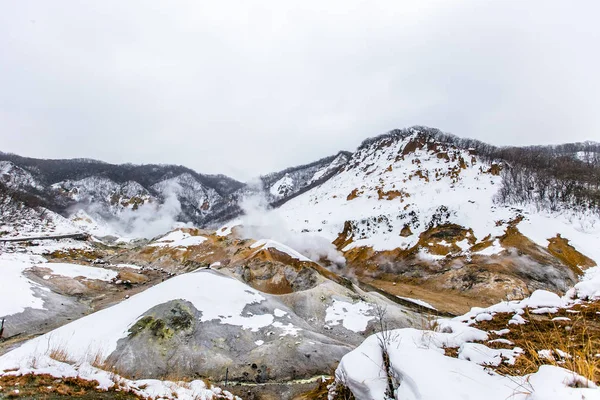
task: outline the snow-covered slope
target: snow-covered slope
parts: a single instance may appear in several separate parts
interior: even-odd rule
[[[43,187],[33,176],[33,175],[24,169],[17,166],[12,162],[8,161],[0,161],[0,182],[4,183],[8,187],[13,189],[26,188],[31,188],[42,191]]]
[[[288,202],[276,211],[298,231],[318,232],[332,241],[342,232],[346,220],[353,223],[353,242],[345,248],[370,246],[377,250],[387,250],[411,247],[417,242],[419,235],[434,224],[453,223],[473,228],[475,237],[480,240],[489,234],[496,234],[502,231],[502,226],[496,226],[496,221],[511,219],[514,215],[509,209],[494,207],[493,198],[500,179],[490,164],[482,161],[466,150],[438,144],[435,140],[422,137],[417,131],[403,137],[384,139],[361,147],[351,158],[344,171],[322,185]],[[412,235],[400,236],[400,231],[406,227],[411,230]]]
[[[509,223],[521,215],[525,217],[521,223],[524,227],[535,215],[528,211],[497,205],[494,200],[500,184],[501,165],[484,160],[472,150],[459,148],[450,143],[443,143],[417,129],[411,129],[399,135],[368,142],[358,149],[342,172],[320,186],[290,201],[274,212],[284,218],[295,231],[318,233],[333,242],[343,230],[346,222],[350,222],[349,243],[342,250],[366,246],[378,251],[409,248],[417,244],[421,234],[434,226],[455,224],[472,230],[472,236],[458,246],[466,250],[483,242],[488,236],[497,237],[504,233]],[[577,225],[580,221],[572,217],[572,228],[590,236],[590,242],[600,234],[599,226],[591,215],[585,226]],[[544,221],[540,228],[548,238],[562,231],[564,219],[556,222]],[[600,254],[581,240],[581,249],[590,257],[600,259]]]
[[[275,202],[289,198],[301,192],[307,188],[312,187],[326,180],[338,172],[348,161],[350,154],[345,152],[340,152],[339,154],[319,160],[313,163],[291,168],[278,172],[269,174],[261,177],[263,187],[266,193],[268,201]]]
[[[353,271],[384,290],[403,297],[411,297],[412,288],[395,284],[400,283],[411,285],[425,282],[431,298],[420,298],[435,305],[448,305],[447,299],[435,299],[438,292],[463,293],[474,298],[465,299],[464,305],[452,312],[463,310],[474,301],[494,302],[502,298],[521,298],[539,287],[563,293],[584,270],[600,262],[600,221],[598,215],[571,213],[567,211],[550,213],[525,205],[519,208],[498,204],[497,193],[502,184],[501,172],[507,165],[480,155],[477,150],[459,145],[459,140],[423,128],[411,128],[365,141],[338,172],[325,182],[293,198],[261,217],[261,221],[275,221],[294,233],[294,243],[302,242],[302,235],[311,243],[317,236],[333,243],[342,252]]]

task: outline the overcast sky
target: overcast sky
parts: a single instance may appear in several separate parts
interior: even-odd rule
[[[420,124],[499,145],[551,143],[600,139],[600,0],[436,1],[224,1],[52,1],[0,0],[0,151],[45,158],[88,157],[116,163],[179,163],[205,173],[222,173],[244,180],[256,175],[315,160],[342,150],[353,150],[364,139],[397,128]]]

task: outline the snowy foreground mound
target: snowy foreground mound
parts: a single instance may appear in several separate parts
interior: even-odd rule
[[[444,324],[442,329],[451,333],[405,329],[389,331],[390,337],[388,348],[394,384],[397,387],[394,398],[399,400],[452,399],[495,399],[499,400],[514,399],[532,400],[537,399],[600,399],[600,391],[590,382],[568,370],[548,365],[540,367],[537,373],[522,377],[507,377],[498,375],[471,361],[444,356],[443,346],[450,343],[463,342],[463,346],[470,340],[486,337],[483,331],[454,324]],[[336,373],[337,378],[345,383],[352,391],[358,399],[386,399],[387,375],[385,371],[380,343],[381,335],[377,334],[370,337],[359,347],[344,357]],[[587,386],[582,388],[576,386]]]
[[[513,365],[524,350],[519,347],[500,349],[488,347],[481,342],[491,343],[501,341],[509,345],[513,343],[505,339],[490,340],[490,333],[471,326],[479,322],[492,320],[497,313],[515,314],[508,323],[511,328],[528,322],[522,316],[527,310],[534,314],[554,315],[561,308],[577,313],[569,308],[587,301],[597,301],[600,297],[600,268],[592,268],[581,281],[562,298],[553,293],[539,290],[524,300],[505,302],[486,308],[473,308],[468,314],[449,320],[440,319],[434,322],[435,330],[401,329],[387,331],[370,336],[357,348],[343,357],[336,372],[336,385],[331,386],[329,395],[334,397],[342,384],[350,389],[357,399],[396,399],[401,400],[450,399],[516,399],[528,400],[541,399],[600,399],[600,390],[593,382],[569,370],[550,365],[542,365],[537,372],[523,376],[503,376],[493,371],[492,367],[502,364]],[[444,355],[447,348],[457,349],[457,358]],[[493,331],[498,335],[506,334],[511,330]],[[553,350],[540,350],[540,355]],[[556,317],[556,321],[570,318]]]

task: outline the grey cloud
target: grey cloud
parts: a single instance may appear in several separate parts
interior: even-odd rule
[[[230,174],[240,179],[310,161],[343,149],[352,150],[363,139],[392,129],[417,124],[433,126],[460,136],[476,138],[496,144],[528,144],[600,139],[600,81],[599,24],[600,4],[595,1],[413,1],[245,2],[149,1],[57,2],[0,0],[0,150],[38,157],[90,157],[112,162],[156,162],[184,164],[201,172]]]

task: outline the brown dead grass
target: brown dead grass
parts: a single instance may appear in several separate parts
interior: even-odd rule
[[[7,375],[0,376],[0,398],[45,399],[49,400],[67,398],[75,398],[92,400],[109,399],[143,399],[141,397],[122,389],[118,390],[113,388],[107,391],[97,390],[98,381],[92,380],[85,380],[78,377],[60,378],[45,374],[39,375],[28,374],[19,376]]]
[[[47,351],[47,355],[51,358],[57,361],[71,364],[75,362],[76,361],[72,360],[68,352],[67,347],[66,345],[57,345],[59,346],[55,346]]]
[[[568,310],[563,308],[557,313],[544,315],[534,314],[527,308],[523,316],[528,322],[521,325],[507,325],[513,314],[507,313],[496,314],[492,320],[478,323],[475,327],[488,331],[509,328],[510,332],[499,337],[510,340],[515,345],[508,345],[500,343],[483,343],[492,348],[511,348],[518,346],[525,350],[524,354],[519,357],[514,366],[503,364],[497,368],[499,372],[510,375],[522,375],[535,372],[542,365],[554,365],[571,370],[599,384],[600,380],[600,357],[595,356],[600,353],[600,301],[596,301],[574,306]],[[539,354],[539,350],[550,350],[553,354],[553,359],[542,358]],[[552,321],[556,317],[568,317],[571,321]],[[569,355],[562,358],[560,352]],[[492,333],[492,339],[497,337]]]

